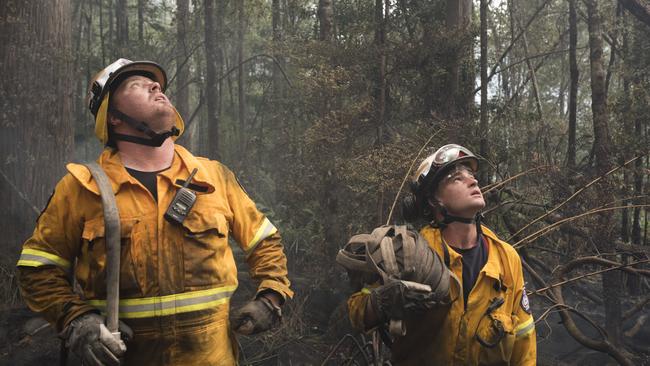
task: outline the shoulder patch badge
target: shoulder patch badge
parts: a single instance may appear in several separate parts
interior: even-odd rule
[[[522,295],[521,302],[520,304],[522,308],[526,313],[531,314],[531,311],[528,297],[527,296],[525,286],[522,291]]]

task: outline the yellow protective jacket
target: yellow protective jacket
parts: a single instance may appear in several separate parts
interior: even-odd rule
[[[257,208],[239,184],[232,172],[218,162],[196,157],[177,144],[171,168],[157,174],[158,203],[148,190],[125,170],[118,153],[106,148],[97,161],[110,179],[119,210],[121,229],[120,316],[135,332],[135,338],[127,344],[125,365],[232,365],[236,363],[236,345],[229,331],[229,299],[237,287],[237,270],[228,239],[231,234],[244,251],[252,278],[260,281],[258,292],[271,289],[286,298],[293,296],[287,276],[286,259],[277,229]],[[104,310],[106,297],[104,224],[102,206],[98,188],[87,167],[70,163],[67,167],[69,172],[57,185],[48,205],[39,218],[34,233],[25,243],[17,265],[22,296],[31,309],[40,313],[60,332],[72,319],[86,312]],[[197,192],[197,201],[182,226],[168,223],[163,216],[178,189],[194,168],[198,169],[190,187]],[[74,292],[69,279],[70,270],[74,272],[78,287]]]
[[[534,321],[530,311],[527,297],[523,296],[525,290],[520,256],[510,245],[498,239],[492,231],[483,227],[484,236],[488,245],[488,259],[469,295],[466,310],[464,302],[462,288],[451,286],[451,296],[456,299],[450,306],[435,309],[423,314],[407,317],[406,321],[407,335],[396,339],[391,349],[392,361],[396,365],[536,365],[536,342]],[[364,314],[370,291],[366,288],[352,295],[348,301],[349,314],[352,323],[357,329],[364,330]],[[445,251],[439,230],[426,225],[420,232],[441,258],[445,258]],[[462,283],[462,256],[451,249],[447,249],[450,268]],[[496,298],[503,298],[504,302],[491,313],[492,319],[485,313],[491,301]],[[477,338],[477,334],[487,343],[494,343],[501,338],[494,347],[483,346]],[[493,318],[502,324],[503,332],[500,338]]]

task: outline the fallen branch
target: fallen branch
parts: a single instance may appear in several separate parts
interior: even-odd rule
[[[595,326],[601,335],[602,340],[597,340],[587,336],[578,328],[567,308],[560,307],[558,313],[562,319],[562,323],[575,340],[584,346],[598,351],[606,353],[616,360],[620,364],[626,366],[631,366],[634,364],[628,355],[622,348],[615,345],[609,341],[606,332],[591,321],[592,326]],[[580,265],[589,264],[610,265],[613,263],[618,264],[618,263],[596,257],[586,257],[574,260],[558,268],[552,278],[552,282],[559,282],[571,271]],[[558,304],[565,304],[563,297],[561,286],[557,286],[550,289],[556,299]],[[578,311],[572,311],[586,320],[590,319]],[[621,268],[621,270],[632,270],[629,268]]]
[[[619,264],[613,267],[608,268],[601,270],[592,272],[553,284],[537,290],[528,292],[527,295],[535,295],[553,288],[564,285],[568,283],[574,282],[581,279],[603,273],[636,265],[650,262],[650,259],[643,260],[624,264]],[[594,260],[604,261],[598,263],[604,263],[605,260],[608,264],[615,263],[601,258],[595,257],[587,257],[583,259],[588,259],[591,263]],[[646,276],[650,276],[650,271],[644,270],[633,270],[632,274],[641,274]]]
[[[516,242],[513,247],[517,248],[522,247],[525,243],[529,243],[540,237],[553,230],[557,227],[567,222],[590,215],[602,212],[620,209],[628,208],[645,207],[649,207],[650,204],[645,204],[643,205],[631,205],[610,207],[604,208],[594,209],[572,217],[566,218],[545,227]]]
[[[648,314],[644,314],[639,317],[633,326],[628,330],[623,333],[626,337],[633,337],[640,331],[647,320],[648,318]]]
[[[517,200],[508,200],[510,201],[506,201],[502,202],[495,206],[483,211],[482,214],[487,217],[491,212],[507,205],[513,204],[515,203],[519,203],[519,201]]]
[[[357,340],[354,336],[348,333],[349,334],[345,334],[333,348],[321,364],[321,366],[325,366],[344,343],[346,340],[350,339],[357,350],[363,357],[367,365],[371,364],[370,358],[368,357],[367,353],[364,348]]]
[[[650,304],[650,296],[646,297],[646,298],[635,305],[630,309],[623,314],[622,317],[623,320],[627,320],[633,316],[639,311],[643,309],[649,302]]]
[[[646,155],[647,153],[633,158],[614,168],[602,175],[593,180],[574,193],[568,198],[562,202],[554,208],[548,212],[538,217],[520,229],[515,233],[509,237],[506,241],[509,241],[523,231],[529,227],[557,210],[565,205],[574,198],[585,190],[609,175],[631,163],[642,157]]]

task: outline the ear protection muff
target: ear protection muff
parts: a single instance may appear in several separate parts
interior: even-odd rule
[[[419,209],[417,204],[417,200],[416,196],[412,193],[408,193],[402,198],[401,203],[401,211],[402,217],[405,221],[409,222],[413,222],[419,218]]]

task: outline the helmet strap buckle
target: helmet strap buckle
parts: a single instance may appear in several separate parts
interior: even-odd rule
[[[160,147],[167,138],[180,135],[180,131],[175,125],[168,131],[161,133],[157,133],[150,128],[144,121],[139,121],[114,108],[110,108],[109,112],[118,118],[122,120],[134,128],[150,137],[151,138],[145,138],[137,136],[127,135],[116,133],[112,136],[117,140],[119,140],[154,147]]]

